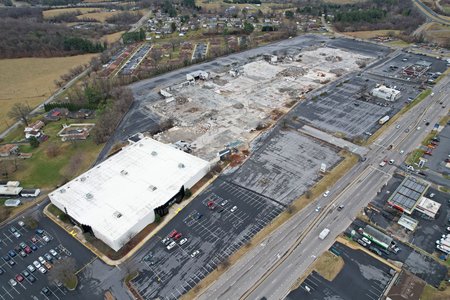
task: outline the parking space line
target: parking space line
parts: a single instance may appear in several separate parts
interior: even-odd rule
[[[3,232],[3,235],[11,242],[13,242],[11,238],[10,240],[10,237]]]
[[[17,292],[17,294],[21,294],[20,293],[15,287],[12,287],[13,290]]]
[[[13,299],[15,298],[10,294],[8,290],[6,290],[4,286],[2,286],[3,290],[5,290],[6,293]]]

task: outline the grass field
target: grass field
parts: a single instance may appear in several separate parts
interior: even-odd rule
[[[265,2],[259,5],[246,3],[247,4],[225,3],[221,0],[195,0],[197,6],[201,6],[203,8],[207,10],[210,10],[222,8],[227,8],[233,6],[234,6],[240,9],[246,8],[250,11],[255,11],[260,10],[264,12],[268,12],[271,10],[270,6],[282,7],[287,6],[282,4],[276,3]]]
[[[119,32],[118,32],[106,35],[101,38],[102,41],[106,41],[109,44],[111,44],[118,41],[121,37],[125,31],[121,31]]]
[[[80,12],[86,14],[84,13],[94,12],[99,10],[98,8],[80,7],[78,8],[64,8],[48,10],[43,11],[43,17],[46,18],[50,18],[59,15],[63,13],[74,12],[80,11]]]
[[[448,286],[444,291],[440,291],[433,287],[429,285],[426,285],[420,298],[422,300],[443,300],[450,299],[450,289]]]
[[[56,134],[62,127],[62,123],[75,123],[75,121],[71,122],[62,119],[61,121],[50,123],[43,128],[44,132],[49,136],[48,140],[40,144],[38,148],[34,149],[26,148],[28,149],[20,149],[24,151],[29,151],[33,154],[31,158],[17,161],[18,165],[18,169],[10,175],[8,179],[20,181],[22,186],[39,188],[52,189],[66,181],[87,170],[90,166],[97,156],[103,145],[96,145],[90,137],[86,141],[62,142]],[[51,145],[56,145],[59,150],[59,155],[52,157],[48,156],[47,151]],[[73,156],[78,156],[81,162],[72,169],[69,169],[70,161]],[[16,131],[11,134],[19,134],[21,131]],[[18,140],[20,136],[16,136],[13,140]],[[89,122],[94,122],[90,119]]]
[[[117,11],[111,12],[113,11],[98,11],[96,12],[88,13],[77,16],[78,19],[89,18],[95,19],[98,21],[103,23],[108,18],[114,15],[121,13],[121,11]],[[135,12],[139,12],[143,15],[144,15],[149,11],[147,10],[140,10]]]
[[[86,54],[77,56],[49,58],[31,58],[9,59],[0,60],[0,68],[3,72],[0,72],[0,131],[4,130],[11,121],[7,119],[7,113],[14,104],[18,102],[27,102],[32,108],[41,103],[55,91],[56,87],[54,81],[60,78],[60,76],[66,73],[71,69],[79,65],[88,63],[95,54]]]
[[[317,271],[320,275],[329,281],[333,281],[334,279],[339,273],[342,269],[344,265],[344,261],[343,261],[342,257],[337,256],[332,253],[328,251],[322,254],[315,262],[313,265],[313,269]]]
[[[368,0],[322,0],[327,3],[340,4],[353,4],[362,2],[366,2]]]
[[[450,41],[450,27],[448,26],[443,25],[435,23],[433,23],[425,30],[424,34],[427,40],[443,45],[444,44],[448,44]]]
[[[374,30],[372,31],[363,31],[347,32],[343,32],[343,34],[358,38],[365,39],[376,38],[374,37],[381,36],[387,36],[391,33],[395,34],[401,32],[397,30]]]

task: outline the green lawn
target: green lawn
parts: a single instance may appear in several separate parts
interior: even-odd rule
[[[76,176],[89,168],[92,163],[101,149],[103,145],[96,145],[90,137],[85,141],[63,142],[57,135],[63,124],[80,123],[79,121],[71,120],[61,120],[61,121],[50,123],[43,128],[44,132],[49,136],[48,140],[40,144],[38,148],[34,149],[28,145],[21,145],[21,151],[25,152],[32,153],[32,158],[21,160],[17,160],[17,170],[10,175],[8,179],[20,181],[22,186],[29,187],[52,189]],[[53,145],[59,149],[59,154],[53,157],[48,155],[48,149]],[[72,163],[72,167],[69,167],[71,160],[74,156],[78,158],[79,164]],[[13,132],[8,138],[12,140],[17,140],[17,132]],[[95,123],[95,120],[90,120],[85,122]]]

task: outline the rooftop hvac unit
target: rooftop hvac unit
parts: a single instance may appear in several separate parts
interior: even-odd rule
[[[87,200],[88,199],[89,200],[93,198],[93,195],[91,193],[87,193],[85,196]]]
[[[129,173],[125,170],[121,170],[120,174],[124,176],[128,174]]]
[[[61,190],[60,188],[60,193],[65,193],[66,191],[63,187]]]
[[[183,163],[179,163],[178,166],[178,167],[182,169],[183,168],[185,168],[185,165]]]
[[[152,151],[151,154],[153,156],[157,156],[157,152],[156,151]]]
[[[117,211],[116,210],[113,214],[114,217],[119,218],[123,215],[119,212]]]
[[[151,191],[154,191],[158,188],[152,185],[150,185],[149,188]]]

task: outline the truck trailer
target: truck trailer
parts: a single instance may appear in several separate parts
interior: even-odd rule
[[[386,122],[391,118],[387,115],[383,117],[379,120],[379,124],[382,125],[386,123]]]

